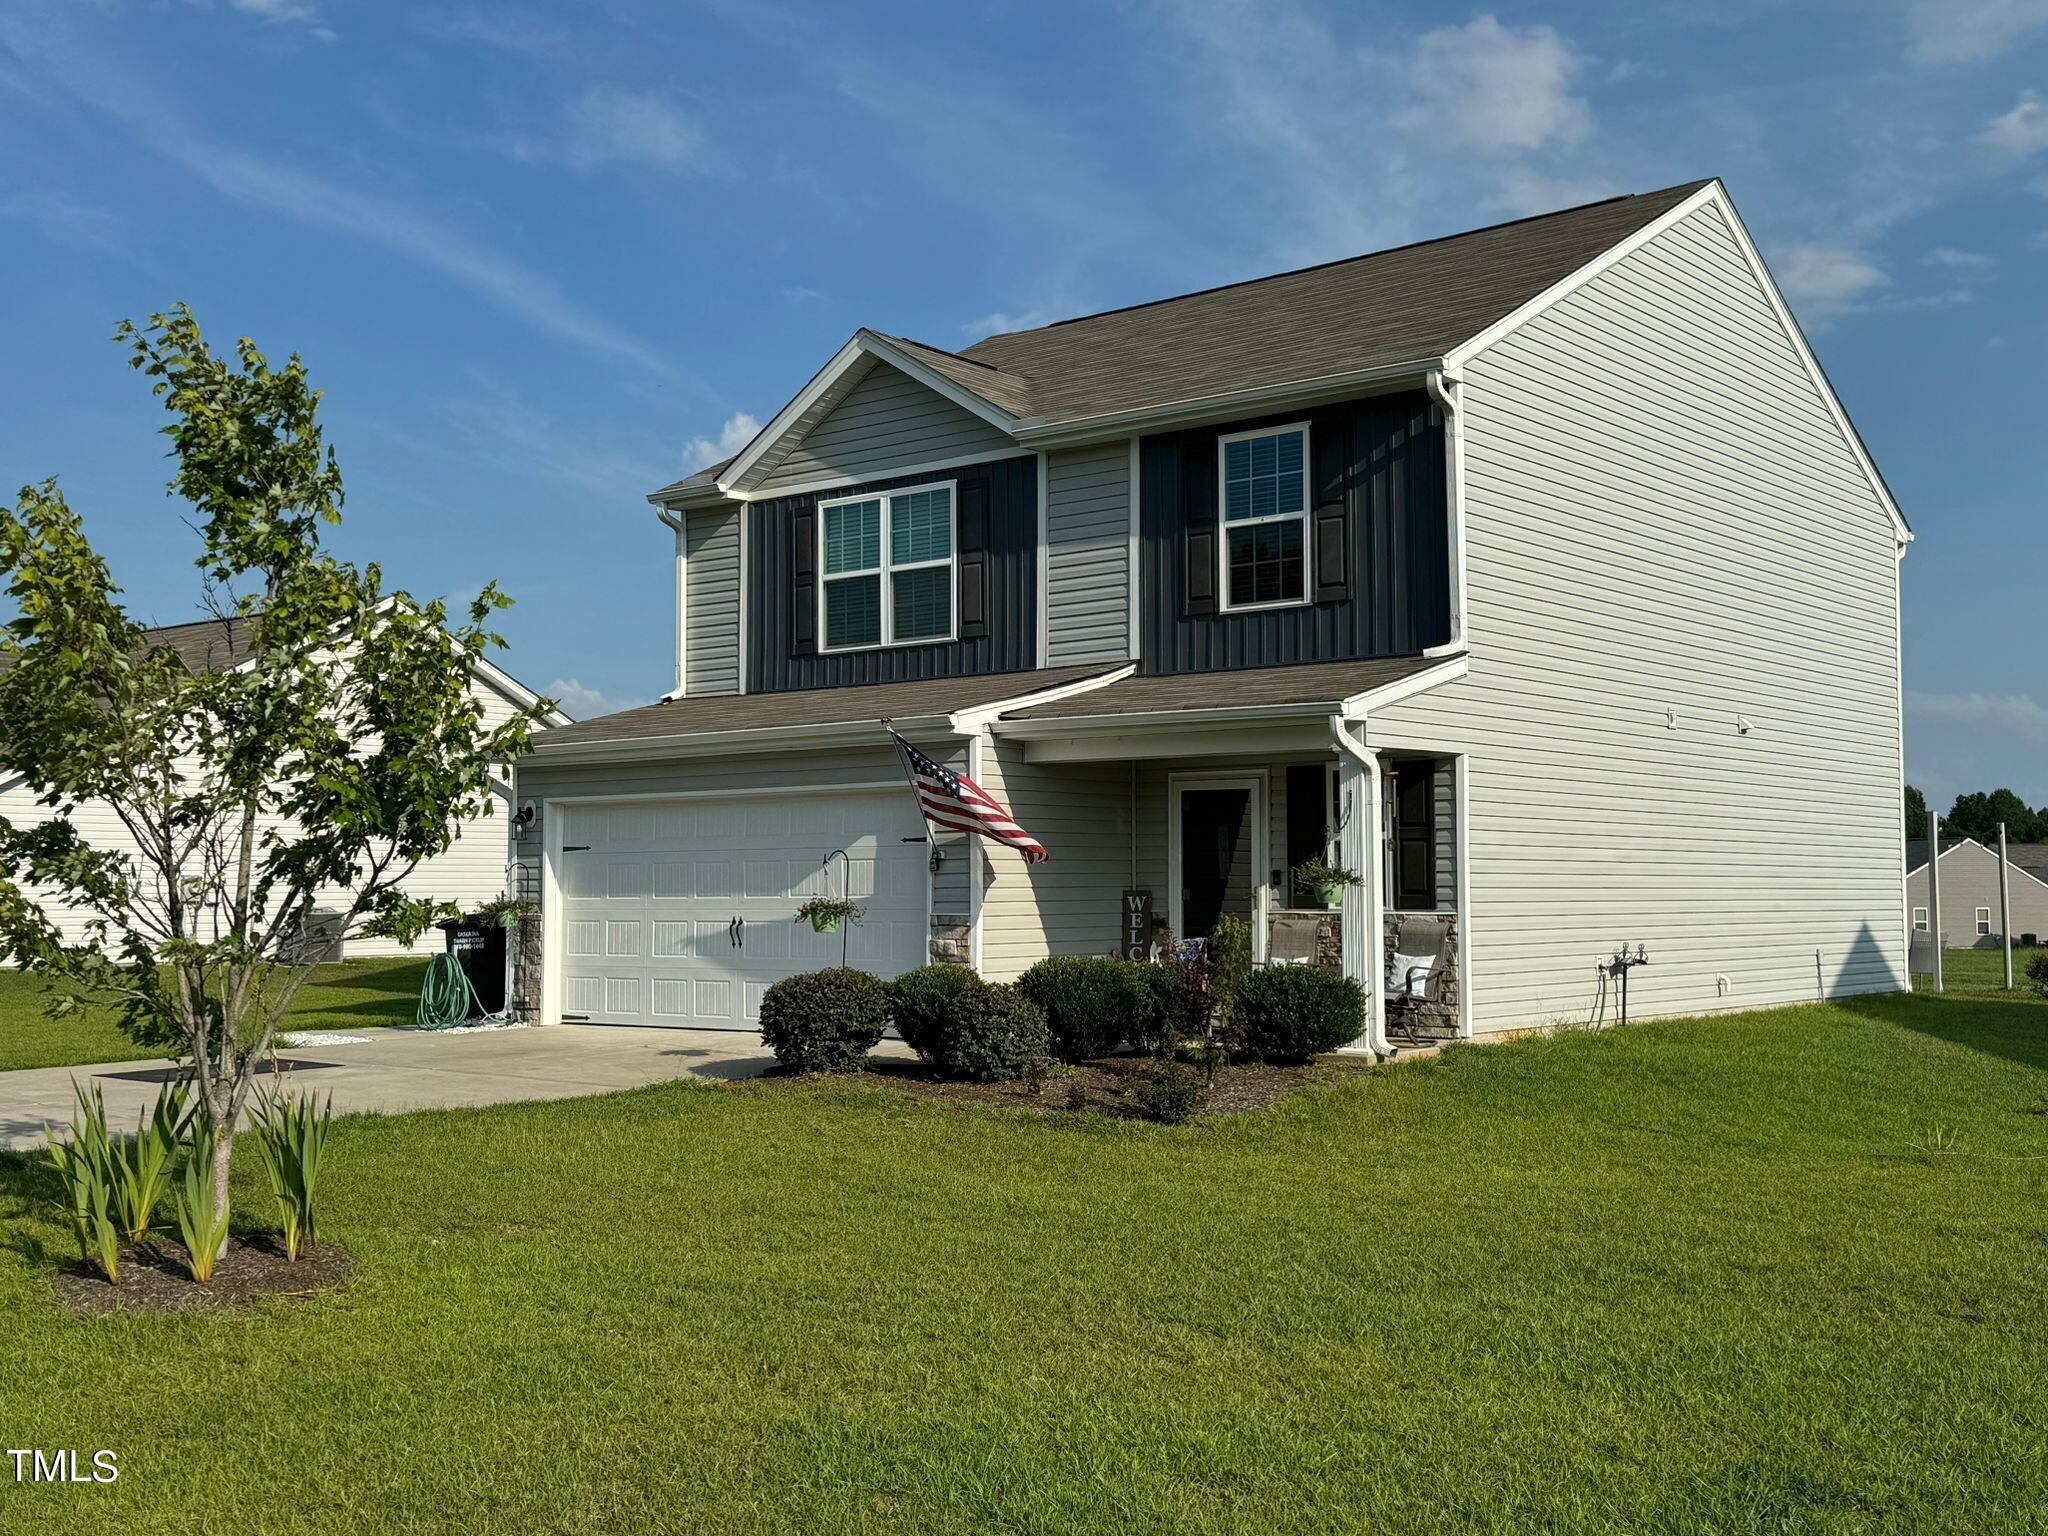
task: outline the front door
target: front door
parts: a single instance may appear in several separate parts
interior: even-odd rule
[[[1257,798],[1253,784],[1179,786],[1176,830],[1179,850],[1178,919],[1181,938],[1209,937],[1222,914],[1231,913],[1251,921],[1255,914],[1259,878],[1255,812]]]

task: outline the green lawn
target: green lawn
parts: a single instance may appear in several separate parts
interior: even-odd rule
[[[31,1204],[26,1163],[0,1162],[0,1418],[8,1445],[116,1449],[123,1475],[113,1487],[0,1486],[0,1529],[306,1531],[1046,1532],[2039,1532],[2048,1502],[2048,1007],[1955,995],[1806,1008],[1473,1048],[1312,1090],[1270,1112],[1176,1129],[949,1105],[850,1085],[672,1086],[588,1101],[343,1121],[330,1154],[327,1232],[358,1251],[364,1273],[342,1293],[229,1318],[70,1320],[46,1285],[69,1240]],[[260,1215],[258,1167],[237,1164],[242,1210]]]
[[[45,1014],[48,992],[42,980],[11,970],[0,970],[0,1070],[122,1061],[158,1056],[162,1051],[137,1047],[119,1030],[110,1009],[91,1008],[54,1020]],[[420,959],[351,960],[319,968],[295,1000],[290,1017],[290,1028],[331,1030],[411,1023],[426,963]]]

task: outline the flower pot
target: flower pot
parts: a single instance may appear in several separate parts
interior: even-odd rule
[[[821,933],[832,933],[838,931],[840,920],[836,915],[817,914],[812,916],[811,921],[814,931]]]
[[[1346,887],[1344,882],[1333,882],[1317,886],[1318,895],[1325,907],[1333,909],[1341,907]]]

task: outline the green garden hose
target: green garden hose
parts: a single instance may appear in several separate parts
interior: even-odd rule
[[[487,1013],[454,954],[443,953],[433,957],[428,966],[415,1016],[417,1026],[423,1029],[440,1030],[465,1024],[477,1015],[490,1022],[503,1022],[502,1016]]]

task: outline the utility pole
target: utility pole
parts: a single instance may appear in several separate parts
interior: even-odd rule
[[[2000,917],[2004,962],[2004,986],[2008,991],[2014,987],[2014,978],[2010,908],[2009,871],[2007,861],[2007,825],[2001,822],[1999,826],[1998,850],[1999,864]]]
[[[1929,874],[1934,988],[1937,993],[1945,990],[1943,950],[1943,928],[1940,886],[1941,818],[1930,810],[1928,818],[1929,858]]]

